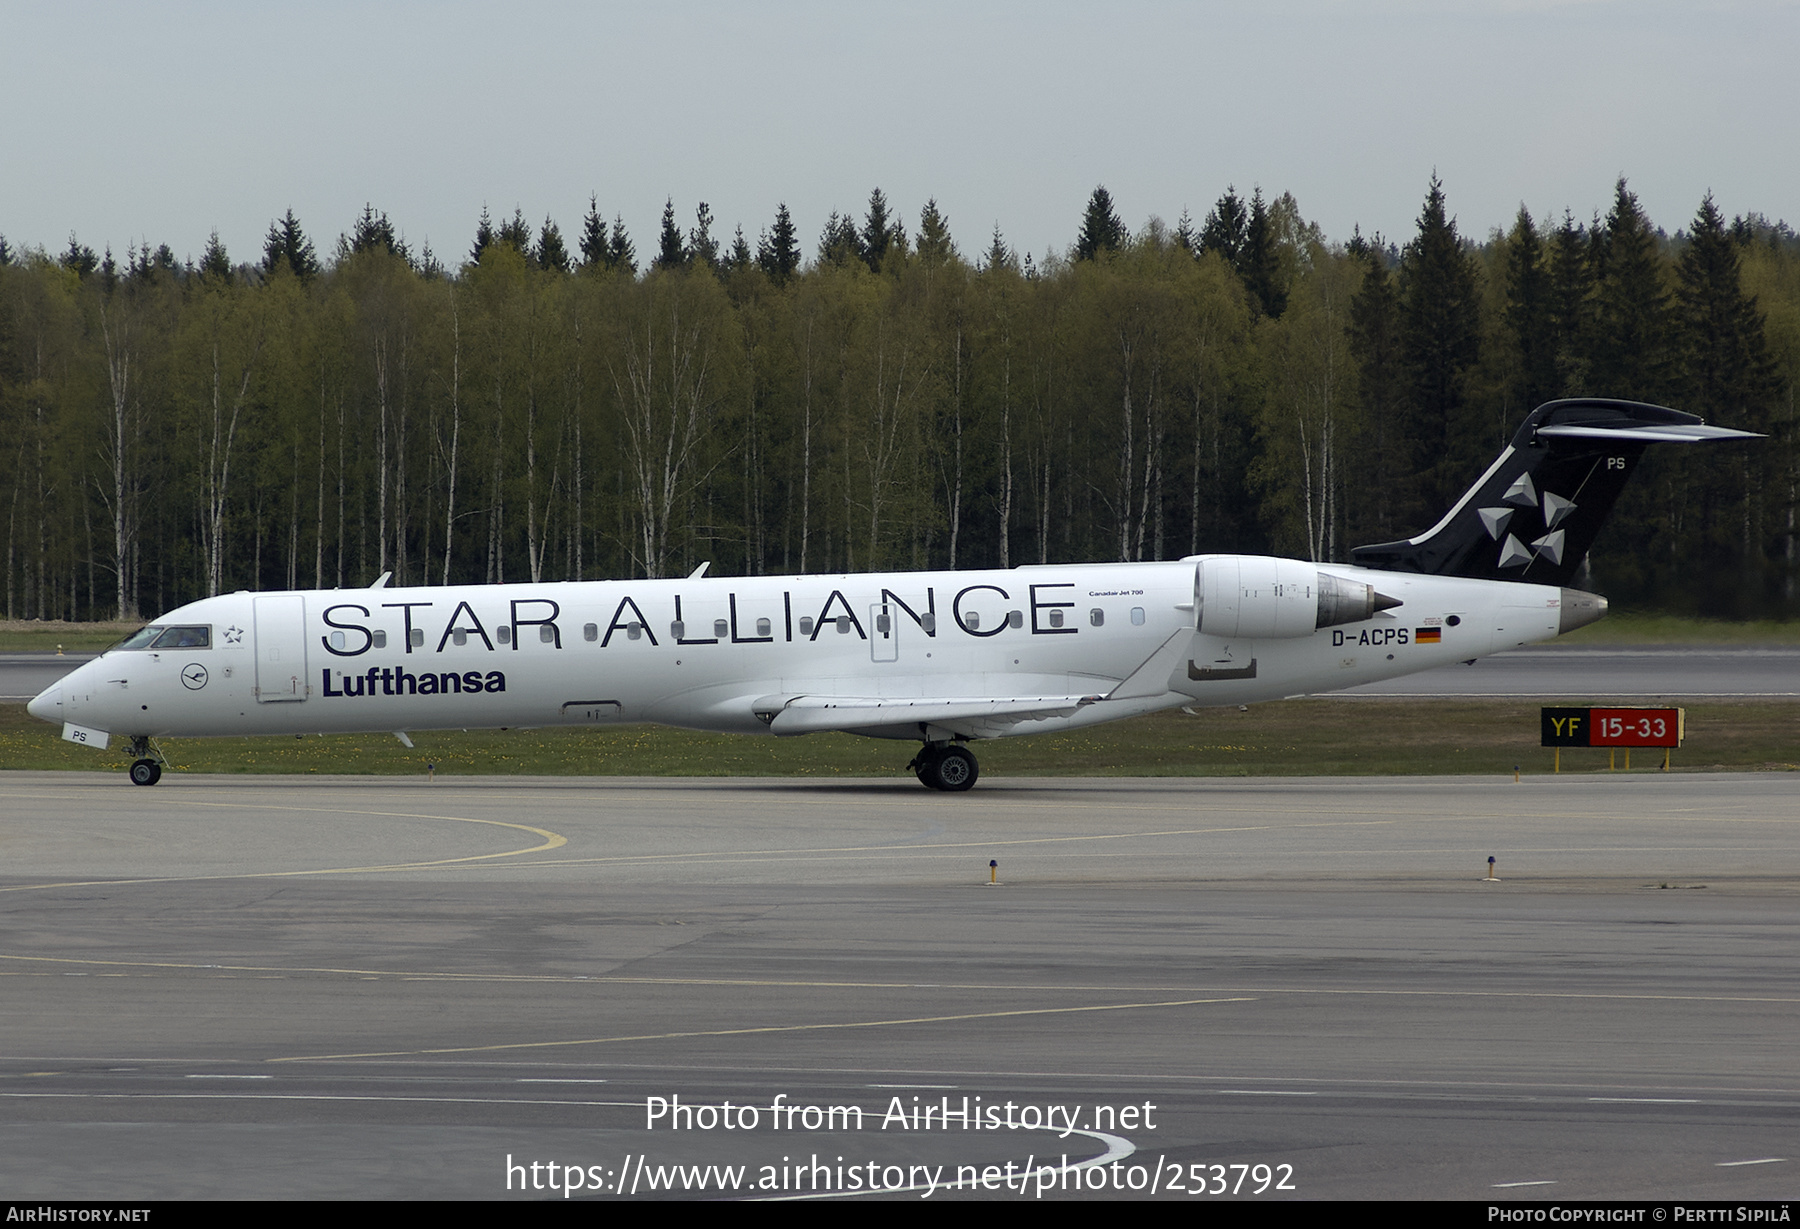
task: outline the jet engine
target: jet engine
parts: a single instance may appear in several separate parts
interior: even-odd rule
[[[1308,635],[1317,629],[1367,620],[1377,612],[1402,605],[1398,599],[1379,594],[1371,584],[1351,581],[1319,570],[1315,565],[1295,560],[1255,556],[1214,556],[1197,561],[1195,579],[1195,612],[1198,631],[1225,638],[1292,638]]]

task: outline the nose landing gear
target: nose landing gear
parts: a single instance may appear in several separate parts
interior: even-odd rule
[[[967,748],[959,744],[940,744],[926,743],[909,766],[914,769],[920,782],[930,788],[948,792],[966,791],[974,785],[979,775],[979,768],[975,755]]]
[[[135,736],[130,741],[128,752],[134,759],[128,770],[129,779],[136,786],[153,786],[160,780],[166,760],[159,749],[155,748],[147,736]]]

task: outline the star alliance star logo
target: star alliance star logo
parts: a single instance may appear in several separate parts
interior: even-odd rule
[[[225,639],[228,644],[236,645],[242,643],[244,630],[234,625],[224,630],[223,634]]]

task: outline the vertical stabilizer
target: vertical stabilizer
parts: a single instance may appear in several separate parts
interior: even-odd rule
[[[1594,539],[1646,447],[1652,443],[1757,438],[1753,433],[1708,426],[1697,416],[1655,405],[1608,399],[1572,399],[1547,403],[1531,413],[1503,453],[1437,525],[1410,540],[1354,548],[1353,561],[1364,568],[1562,586],[1573,584]]]

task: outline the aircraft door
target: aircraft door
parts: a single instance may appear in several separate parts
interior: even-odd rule
[[[256,643],[256,698],[260,703],[304,701],[307,697],[305,598],[298,593],[255,597],[254,616]]]
[[[871,606],[871,635],[870,640],[872,660],[878,663],[898,662],[898,628],[899,622],[895,608],[888,603],[878,603]]]

